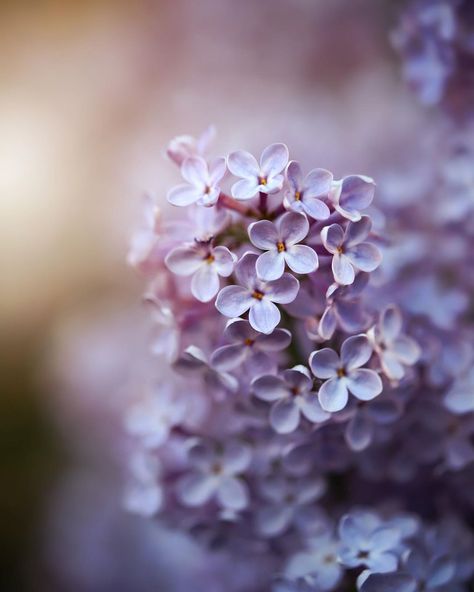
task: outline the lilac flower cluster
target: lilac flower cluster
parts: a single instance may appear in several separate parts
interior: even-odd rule
[[[474,488],[474,394],[472,326],[456,324],[466,308],[464,292],[453,297],[452,279],[439,283],[453,254],[441,252],[430,241],[440,240],[415,222],[431,216],[436,227],[439,206],[419,216],[382,196],[387,222],[374,207],[375,182],[365,175],[351,175],[337,181],[327,169],[315,168],[305,174],[283,143],[267,146],[259,159],[242,150],[213,160],[206,157],[210,130],[198,141],[185,135],[171,142],[168,152],[186,182],[169,190],[168,199],[178,217],[165,221],[153,214],[155,204],[147,202],[147,224],[133,244],[129,260],[149,277],[145,300],[152,311],[153,333],[150,346],[156,358],[156,375],[145,397],[128,410],[125,424],[137,454],[130,465],[126,502],[128,508],[148,516],[156,514],[164,525],[193,534],[212,557],[218,552],[253,566],[259,574],[252,590],[281,592],[310,591],[414,592],[418,590],[463,591],[474,574],[474,537],[463,521],[474,512],[474,498],[461,492]],[[454,298],[454,311],[445,323],[436,311],[444,315]],[[466,276],[461,284],[472,294],[474,280]],[[456,253],[468,253],[469,234]],[[420,240],[404,252],[414,232]],[[457,232],[464,216],[445,231]]]
[[[441,103],[458,115],[473,114],[474,84],[474,12],[471,0],[414,0],[402,15],[398,26],[392,36],[392,42],[403,58],[403,76],[423,104],[432,105]]]

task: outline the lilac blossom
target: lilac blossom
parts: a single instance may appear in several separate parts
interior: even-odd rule
[[[282,377],[268,375],[257,378],[252,384],[253,392],[259,399],[273,403],[270,413],[270,424],[277,432],[283,434],[293,432],[299,426],[301,414],[311,422],[319,423],[328,419],[331,415],[322,409],[316,394],[313,390],[313,381],[307,368],[299,365],[285,371]]]
[[[371,219],[364,215],[359,221],[349,223],[345,231],[339,224],[333,224],[321,230],[321,236],[325,249],[333,255],[332,260],[332,269],[335,281],[343,285],[348,285],[354,282],[356,270],[367,272],[373,271],[381,264],[381,253],[375,245],[365,241],[371,231]]]
[[[361,210],[367,209],[373,201],[375,189],[375,182],[369,177],[358,175],[352,175],[333,182],[331,190],[329,194],[329,200],[336,212],[345,218],[353,222],[358,222],[361,218]]]
[[[233,510],[243,510],[248,504],[248,492],[245,482],[239,477],[249,466],[251,459],[251,451],[248,446],[236,441],[229,441],[217,446],[207,442],[199,442],[192,446],[189,452],[189,461],[194,471],[183,476],[177,485],[178,496],[182,503],[188,506],[199,506],[205,504],[214,497],[222,508]]]
[[[375,371],[365,368],[361,368],[370,358],[372,354],[372,347],[366,335],[360,334],[346,339],[342,345],[340,358],[331,348],[324,348],[311,353],[309,361],[310,367],[316,378],[327,379],[321,386],[318,394],[321,405],[324,410],[331,412],[341,411],[347,405],[349,392],[361,401],[368,401],[374,398],[382,392],[382,381]]]
[[[204,131],[198,138],[188,135],[183,135],[177,136],[171,140],[166,150],[167,156],[179,166],[188,158],[204,155],[215,136],[216,130],[214,126],[210,125]]]
[[[226,171],[226,163],[224,158],[217,158],[209,165],[202,157],[194,156],[185,159],[181,166],[181,173],[187,183],[175,187],[168,192],[167,199],[172,205],[179,206],[188,206],[195,203],[206,206],[211,206],[215,204],[220,194],[220,183],[224,176]]]
[[[325,482],[319,478],[308,479],[302,478],[291,478],[280,475],[268,476],[262,480],[259,490],[264,502],[256,517],[256,524],[258,532],[267,538],[277,536],[286,531],[292,523],[306,519],[306,511],[325,493]]]
[[[379,358],[382,369],[386,376],[392,380],[399,380],[403,378],[405,374],[405,366],[412,366],[417,362],[421,355],[421,351],[418,345],[413,339],[406,335],[402,334],[402,319],[400,311],[396,306],[390,305],[384,309],[380,315],[379,322],[369,331],[368,335]]]
[[[461,376],[457,379],[448,391],[444,399],[444,403],[447,409],[456,414],[462,414],[469,413],[474,411],[474,366],[472,366]]]
[[[327,198],[332,187],[333,179],[333,174],[324,169],[314,169],[310,171],[304,179],[299,163],[295,161],[291,161],[288,165],[286,171],[286,177],[288,189],[285,193],[285,206],[297,212],[304,213],[310,217],[317,220],[326,220],[330,215],[330,210],[324,200]]]
[[[128,477],[126,487],[124,493],[124,505],[127,510],[133,513],[143,516],[149,517],[157,513],[163,505],[163,490],[159,481],[161,470],[158,460],[147,452],[136,450],[128,460]]]
[[[265,252],[258,257],[256,264],[256,269],[258,277],[266,281],[278,280],[283,274],[285,269],[285,263],[294,273],[305,274],[314,272],[318,266],[318,256],[310,246],[298,244],[308,235],[309,225],[306,215],[295,212],[287,212],[275,223],[268,220],[263,220],[250,224],[248,232],[252,244]]]
[[[291,341],[291,333],[285,329],[276,329],[270,334],[263,334],[258,332],[251,327],[248,321],[241,319],[231,319],[227,324],[224,333],[224,337],[232,343],[219,347],[213,354],[211,358],[213,364],[217,365],[220,369],[228,371],[234,369],[251,357],[255,358],[255,367],[259,364],[265,367],[265,359],[274,353],[279,352],[287,348]]]
[[[282,188],[284,178],[282,173],[288,162],[289,155],[287,146],[280,143],[276,143],[269,146],[263,151],[259,163],[251,153],[242,150],[231,153],[228,158],[227,165],[231,173],[242,179],[234,184],[231,191],[233,197],[239,200],[246,200],[250,199],[259,193],[268,194],[274,193],[278,191]]]
[[[258,256],[249,252],[244,254],[236,266],[235,274],[238,285],[227,286],[220,291],[216,300],[216,307],[221,314],[228,317],[239,317],[249,310],[249,322],[254,329],[262,333],[270,334],[280,322],[281,314],[275,303],[285,304],[294,300],[299,289],[299,282],[292,275],[285,273],[278,280],[267,282],[261,281],[257,276],[255,265]]]
[[[174,274],[186,276],[192,275],[191,290],[193,296],[202,302],[207,302],[213,299],[219,290],[220,284],[219,277],[229,277],[232,273],[237,258],[224,246],[213,247],[210,242],[197,242],[175,248],[166,256],[165,263]]]

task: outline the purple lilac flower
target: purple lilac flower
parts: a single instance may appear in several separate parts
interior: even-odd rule
[[[318,258],[316,253],[311,247],[299,244],[308,234],[309,224],[305,215],[295,212],[287,212],[275,223],[268,220],[263,220],[250,224],[248,232],[252,244],[265,252],[258,257],[256,264],[256,269],[258,277],[266,281],[276,280],[284,274],[285,262],[293,272],[300,274],[306,274],[314,272],[318,266]]]
[[[447,409],[456,414],[464,414],[474,411],[474,366],[471,366],[462,376],[457,379],[445,395],[444,402]]]
[[[148,517],[152,516],[158,512],[162,506],[163,502],[163,490],[159,482],[160,470],[160,465],[158,460],[147,452],[139,451],[135,451],[132,455],[128,462],[128,479],[124,494],[124,505],[127,510],[133,513]]]
[[[224,246],[213,247],[209,242],[197,242],[183,246],[177,247],[168,254],[165,260],[166,265],[173,273],[184,276],[192,275],[191,290],[193,296],[202,302],[207,302],[213,299],[219,290],[220,284],[219,277],[229,277],[232,273],[237,257]]]
[[[268,358],[272,353],[279,352],[287,348],[291,341],[291,333],[285,329],[276,329],[270,334],[263,334],[256,331],[251,327],[248,321],[241,319],[232,319],[227,324],[224,333],[224,337],[232,343],[218,348],[211,357],[211,361],[221,369],[226,371],[234,369],[250,357],[256,358],[256,366],[259,362],[264,367],[265,363],[261,358]]]
[[[417,362],[421,354],[421,351],[417,343],[410,337],[401,333],[402,329],[402,318],[399,310],[395,305],[390,305],[384,309],[380,315],[379,322],[369,331],[368,335],[372,342],[374,349],[378,356],[383,371],[388,378],[394,380],[401,380],[405,375],[405,370],[404,366],[412,366]]]
[[[207,162],[199,156],[186,158],[181,166],[181,173],[188,184],[182,184],[170,190],[167,197],[170,204],[177,206],[188,206],[195,203],[206,206],[211,206],[215,204],[220,194],[220,183],[226,172],[226,163],[225,158],[217,158],[208,166]]]
[[[331,416],[323,410],[313,389],[313,381],[307,368],[299,365],[283,372],[282,378],[270,375],[259,377],[252,384],[253,392],[259,399],[273,403],[270,413],[270,424],[277,432],[283,434],[292,432],[299,426],[301,414],[312,423],[321,423]]]
[[[336,589],[342,578],[344,571],[338,560],[339,547],[340,545],[337,539],[330,533],[324,533],[312,537],[307,540],[305,549],[294,554],[289,558],[284,571],[285,577],[291,581],[303,580],[313,589],[322,592],[332,591]]]
[[[249,252],[244,254],[236,266],[235,275],[238,285],[227,286],[219,292],[215,304],[220,313],[231,318],[241,316],[250,309],[249,322],[254,329],[262,333],[270,334],[280,322],[281,314],[275,303],[285,304],[294,300],[299,289],[299,281],[288,273],[284,273],[277,281],[263,282],[257,277],[256,266],[257,255]]]
[[[365,242],[371,229],[371,219],[364,215],[358,222],[349,223],[345,231],[339,224],[333,224],[321,230],[321,236],[325,249],[333,255],[332,260],[332,269],[335,281],[340,284],[345,285],[353,284],[355,277],[355,270],[360,270],[366,272],[374,271],[381,264],[381,254],[377,247],[371,243]]]
[[[227,441],[218,446],[207,442],[199,442],[192,447],[189,452],[189,461],[194,471],[183,476],[177,486],[178,496],[182,503],[188,506],[200,506],[206,503],[215,496],[220,506],[225,509],[236,510],[243,510],[248,504],[248,492],[245,482],[239,477],[249,466],[251,459],[251,449],[246,445],[236,441]]]
[[[212,390],[218,392],[225,391],[236,392],[238,388],[238,382],[236,378],[227,372],[221,370],[217,367],[213,365],[212,361],[208,361],[207,357],[201,349],[195,346],[189,346],[182,354],[180,358],[174,363],[174,368],[181,373],[197,373],[202,375],[207,386]]]
[[[333,179],[333,174],[324,169],[314,169],[310,171],[304,179],[299,162],[291,161],[288,165],[286,171],[286,177],[288,188],[285,194],[285,206],[297,212],[304,213],[314,219],[319,220],[324,220],[328,218],[330,214],[329,208],[325,202],[332,187]]]
[[[279,535],[288,529],[291,524],[306,518],[306,511],[314,506],[314,502],[318,500],[324,493],[326,488],[325,482],[319,478],[291,478],[279,475],[264,478],[260,485],[260,494],[265,502],[257,514],[257,529],[260,534],[266,537],[273,537]]]
[[[188,158],[198,156],[203,156],[207,150],[208,146],[213,140],[216,134],[216,130],[214,126],[210,125],[204,131],[197,139],[189,135],[183,135],[177,136],[170,141],[166,151],[167,156],[179,166]]]
[[[318,394],[321,405],[324,410],[331,412],[341,411],[347,404],[349,392],[362,401],[367,401],[373,399],[382,392],[382,381],[375,371],[365,368],[361,368],[370,358],[372,354],[372,347],[366,335],[360,334],[346,339],[342,345],[340,358],[333,349],[325,348],[311,353],[309,360],[310,367],[316,378],[327,379],[321,386]]]
[[[360,211],[369,207],[373,200],[375,189],[375,182],[369,177],[358,175],[352,175],[333,182],[329,197],[330,202],[336,211],[342,216],[353,222],[357,222],[361,219],[361,215]]]
[[[246,200],[250,199],[259,193],[270,194],[279,191],[282,187],[284,178],[282,173],[288,162],[289,155],[287,146],[280,143],[276,143],[269,146],[263,151],[259,163],[252,154],[242,150],[231,153],[228,158],[227,165],[231,173],[241,179],[232,186],[231,192],[233,197],[239,200]]]

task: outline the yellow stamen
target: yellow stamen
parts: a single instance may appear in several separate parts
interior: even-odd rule
[[[250,347],[251,346],[254,344],[254,340],[249,338],[248,338],[246,339],[245,339],[244,343],[245,345]]]
[[[342,367],[337,370],[337,376],[340,378],[344,377],[346,374],[345,369]]]
[[[254,290],[253,294],[252,292],[252,297],[260,301],[262,300],[264,295],[261,291],[257,290]]]
[[[277,243],[277,249],[279,253],[280,253],[286,250],[285,244],[281,241]]]
[[[212,264],[215,260],[215,257],[211,254],[209,254],[205,259],[205,260],[208,264]]]
[[[267,178],[262,176],[259,176],[259,184],[264,186],[267,185]]]
[[[294,195],[295,201],[300,201],[301,199],[301,193],[300,191],[296,191]]]

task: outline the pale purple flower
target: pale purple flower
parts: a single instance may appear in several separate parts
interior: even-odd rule
[[[125,488],[123,502],[125,509],[131,512],[142,516],[149,517],[155,514],[161,509],[163,502],[163,491],[159,479],[161,468],[157,459],[148,452],[137,450],[132,455],[128,462],[128,480]]]
[[[246,252],[235,267],[235,275],[238,285],[227,286],[219,292],[215,304],[220,313],[230,318],[239,317],[249,310],[249,322],[254,329],[262,333],[271,334],[280,321],[281,315],[275,303],[286,304],[294,300],[299,290],[299,281],[288,273],[284,273],[277,281],[264,282],[257,277],[255,265],[258,257],[255,253]]]
[[[252,223],[249,227],[248,232],[252,244],[265,252],[258,257],[256,264],[257,276],[266,281],[276,280],[283,275],[286,263],[293,272],[300,274],[314,273],[318,266],[318,258],[316,253],[310,246],[298,244],[308,235],[309,225],[306,215],[295,212],[287,212],[275,224],[267,219]]]
[[[329,533],[325,533],[310,538],[306,543],[306,549],[291,555],[285,567],[284,574],[291,581],[295,581],[302,580],[319,592],[327,592],[336,589],[342,578],[344,571],[338,560],[339,542]]]
[[[143,199],[143,217],[139,226],[132,236],[127,257],[127,262],[132,266],[144,271],[147,271],[154,268],[160,260],[159,237],[159,210],[153,198],[149,195],[145,195]]]
[[[280,143],[276,143],[269,146],[263,151],[259,163],[252,154],[242,150],[231,153],[228,157],[227,165],[231,173],[241,179],[232,186],[231,192],[233,197],[239,200],[246,200],[250,199],[259,193],[270,194],[279,191],[282,187],[284,178],[282,173],[288,162],[289,155],[287,146]]]
[[[212,361],[208,361],[207,357],[201,349],[195,346],[189,346],[175,363],[174,368],[182,373],[195,373],[202,374],[204,380],[207,386],[212,390],[218,392],[225,391],[236,392],[238,388],[238,382],[236,378],[227,372],[221,370],[217,367],[213,365]]]
[[[295,211],[304,213],[314,219],[319,220],[323,220],[328,218],[330,214],[329,208],[323,199],[327,198],[332,187],[333,179],[333,174],[324,169],[314,169],[310,171],[304,179],[299,162],[291,161],[288,165],[286,171],[286,176],[288,189],[285,193],[285,206]]]
[[[326,348],[313,352],[310,356],[309,362],[311,369],[315,376],[321,379],[329,379],[321,385],[318,395],[321,405],[324,410],[331,412],[341,411],[347,405],[349,392],[362,401],[367,401],[373,399],[382,392],[382,382],[379,376],[375,371],[365,368],[361,368],[370,358],[372,354],[372,347],[366,335],[360,334],[346,339],[342,345],[340,358],[331,348]]]
[[[367,568],[373,573],[386,573],[396,571],[398,563],[398,554],[400,550],[401,536],[400,532],[392,526],[386,526],[370,513],[366,512],[355,512],[343,517],[339,525],[339,534],[342,545],[339,552],[339,558],[342,564],[350,568],[362,566]]]
[[[321,408],[317,395],[313,390],[313,381],[306,367],[299,365],[285,371],[281,377],[270,375],[260,377],[253,381],[252,389],[256,397],[262,400],[273,403],[270,413],[270,423],[277,432],[283,434],[292,432],[299,426],[301,414],[312,423],[321,423],[331,416]]]
[[[176,360],[179,352],[181,333],[178,320],[176,318],[171,308],[167,303],[163,302],[153,294],[145,294],[144,299],[145,304],[147,304],[151,310],[151,315],[153,323],[157,325],[153,338],[151,346],[151,351],[155,354],[164,356],[168,362],[172,362]]]
[[[202,158],[198,156],[194,156],[186,159],[181,166],[181,173],[188,184],[183,184],[175,187],[168,192],[167,198],[169,203],[176,206],[187,206],[196,203],[199,205],[210,206],[215,204],[220,194],[220,182],[224,176],[226,171],[226,165],[225,158],[221,157],[216,159],[208,166],[207,162]]]
[[[466,373],[457,379],[445,395],[444,402],[445,407],[455,414],[464,414],[474,411],[474,365],[468,369]]]
[[[244,481],[239,477],[249,466],[251,459],[251,450],[249,446],[237,441],[230,440],[217,445],[206,442],[199,442],[192,447],[189,452],[189,461],[194,470],[181,478],[177,485],[178,497],[185,506],[201,506],[215,497],[218,503],[222,508],[232,510],[243,510],[248,504],[248,490]]]
[[[204,155],[209,145],[215,137],[216,131],[214,126],[210,124],[198,138],[188,135],[183,135],[177,136],[170,141],[166,151],[167,156],[179,166],[189,157],[202,156]]]
[[[165,384],[160,388],[156,387],[142,400],[131,406],[126,415],[125,420],[125,426],[129,434],[138,438],[146,448],[156,448],[163,444],[167,439],[172,428],[177,425],[183,420],[186,408],[183,400],[175,396],[169,384]]]
[[[398,308],[393,305],[389,305],[384,309],[380,315],[379,322],[367,333],[379,358],[382,369],[385,375],[392,380],[401,380],[405,375],[405,370],[404,366],[412,366],[417,362],[421,355],[421,351],[418,345],[413,339],[406,335],[402,334],[402,317]]]
[[[353,284],[355,277],[355,271],[372,272],[380,265],[382,257],[378,248],[373,244],[365,241],[371,231],[371,221],[368,216],[364,216],[357,222],[350,222],[345,230],[338,224],[333,224],[322,229],[321,236],[324,246],[328,252],[332,254],[332,269],[335,281],[340,284],[345,285]]]
[[[329,195],[329,199],[335,210],[344,217],[354,222],[358,221],[362,218],[360,211],[366,209],[372,203],[375,191],[375,184],[372,178],[360,175],[351,175],[337,181],[334,181]]]
[[[258,532],[265,537],[274,537],[282,533],[293,523],[303,520],[309,508],[313,507],[315,502],[325,493],[326,485],[322,479],[317,477],[307,478],[290,478],[283,475],[265,476],[260,485],[260,493],[265,503],[256,515]]]
[[[249,357],[253,357],[257,358],[256,363],[260,362],[270,354],[281,351],[287,348],[291,341],[291,333],[285,329],[276,329],[270,334],[263,334],[256,331],[251,327],[248,321],[241,319],[232,319],[227,323],[224,335],[231,343],[218,348],[211,357],[211,362],[222,370],[228,371],[233,369],[245,362]]]
[[[232,273],[237,257],[224,246],[213,247],[210,242],[201,242],[197,242],[174,248],[165,258],[166,265],[174,274],[185,276],[192,275],[191,286],[191,291],[194,297],[202,302],[207,302],[213,299],[219,290],[220,284],[219,276],[228,278]]]

